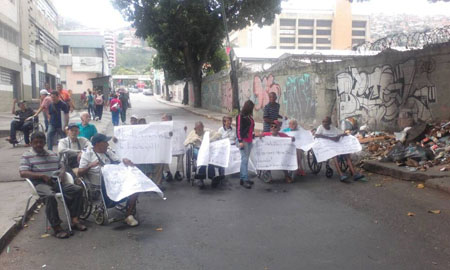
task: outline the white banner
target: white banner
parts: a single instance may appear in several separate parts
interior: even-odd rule
[[[209,151],[210,143],[209,132],[205,132],[203,136],[203,138],[197,157],[197,166],[205,166],[209,164]]]
[[[296,148],[291,138],[287,138],[267,136],[260,139],[255,139],[253,147],[251,154],[251,158],[253,162],[258,170],[291,170],[289,171],[297,170],[297,163]]]
[[[184,128],[186,123],[182,122],[174,121],[173,124],[172,148],[172,154],[173,156],[177,155],[181,155],[185,153],[185,149],[184,142],[186,138],[186,132]]]
[[[229,158],[228,167],[225,168],[225,175],[229,175],[237,173],[241,172],[240,171],[241,161],[241,157],[239,148],[233,145],[232,145],[230,150],[230,154]],[[248,171],[256,172],[256,169],[253,163],[250,158],[248,166]]]
[[[216,165],[216,166],[225,167],[225,168],[229,166],[230,148],[230,141],[227,137],[227,139],[224,139],[216,141],[210,143],[209,152],[209,164]]]
[[[169,134],[173,129],[173,124],[172,120],[167,122],[153,122],[146,125],[134,125],[118,126],[114,127],[114,136],[118,139],[117,146],[117,152],[120,157],[129,159],[136,164],[148,164],[161,163],[170,164],[172,159],[172,138]]]
[[[143,174],[138,168],[134,167],[126,167],[124,164],[114,165],[109,164],[102,167],[102,173],[104,180],[106,191],[109,198],[114,201],[119,201],[127,197],[136,193],[143,192],[156,192],[161,198],[165,199],[164,194],[153,181]]]
[[[304,151],[307,151],[311,149],[314,143],[314,138],[311,132],[300,127],[299,126],[299,130],[296,131],[286,132],[286,134],[292,137],[295,137],[295,144],[297,149],[300,149]]]
[[[349,135],[347,136],[341,137],[339,141],[337,142],[327,139],[320,138],[316,139],[314,144],[312,148],[315,156],[318,162],[322,162],[339,155],[349,154],[358,152],[362,150],[362,148],[357,138],[353,136]]]

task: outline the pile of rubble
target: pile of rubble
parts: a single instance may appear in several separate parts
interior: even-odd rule
[[[438,166],[441,171],[450,170],[450,122],[429,124],[421,122],[414,126],[406,128],[401,132],[391,134],[375,132],[364,134],[359,133],[357,135],[365,151],[365,159],[379,160],[385,162],[394,162],[399,166],[407,166],[410,171],[425,171],[432,167]]]

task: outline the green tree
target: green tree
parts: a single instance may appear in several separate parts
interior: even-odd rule
[[[196,107],[201,107],[201,92],[202,70],[208,59],[213,59],[215,52],[222,49],[222,43],[226,35],[223,23],[221,1],[213,0],[112,0],[115,5],[129,21],[132,21],[137,30],[136,35],[146,38],[150,37],[152,45],[164,59],[171,56],[171,53],[183,61],[186,75],[192,80]],[[253,23],[260,25],[272,24],[276,14],[281,11],[280,0],[223,0],[226,17],[229,31],[242,29]],[[171,70],[167,64],[171,61],[165,61],[161,63],[167,71]]]

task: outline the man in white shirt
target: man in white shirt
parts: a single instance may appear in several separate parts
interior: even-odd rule
[[[331,117],[327,116],[322,120],[322,125],[317,128],[315,135],[316,138],[321,138],[331,140],[337,142],[344,136],[348,136],[343,131],[331,125]],[[356,172],[353,165],[349,154],[342,156],[347,163],[351,173],[354,181],[361,180],[365,177],[361,173]],[[345,182],[348,178],[348,176],[344,174],[341,170],[337,158],[339,157],[334,157],[335,166],[338,173],[340,177],[341,182]]]
[[[112,138],[104,135],[105,134],[98,133],[92,137],[92,146],[88,148],[82,153],[78,172],[79,176],[86,176],[89,182],[102,188],[105,202],[108,208],[112,207],[117,204],[128,200],[128,206],[125,221],[128,225],[133,227],[139,224],[133,215],[135,211],[136,203],[139,194],[134,194],[119,202],[112,201],[106,194],[105,186],[101,181],[101,167],[107,164],[116,164],[120,163],[120,160],[114,152],[109,147],[108,141]],[[125,158],[121,160],[125,166],[135,166],[129,159]]]
[[[82,137],[78,137],[80,131],[78,125],[74,123],[70,123],[68,126],[68,137],[59,140],[58,147],[58,155],[66,157],[67,164],[77,177],[77,172],[79,164],[79,161],[81,157],[82,150],[92,145],[88,139]]]

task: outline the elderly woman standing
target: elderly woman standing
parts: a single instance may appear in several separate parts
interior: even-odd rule
[[[242,108],[241,112],[236,118],[236,130],[237,144],[240,150],[241,157],[240,178],[240,184],[246,188],[250,190],[254,182],[248,179],[248,165],[254,134],[254,129],[255,123],[252,117],[253,114],[254,104],[251,100],[247,100],[244,104]]]
[[[298,168],[298,169],[296,173],[297,175],[306,176],[306,172],[305,172],[302,164],[303,150],[299,149],[296,149]],[[298,131],[299,129],[297,120],[293,119],[289,121],[289,128],[286,128],[281,131],[284,132]]]

